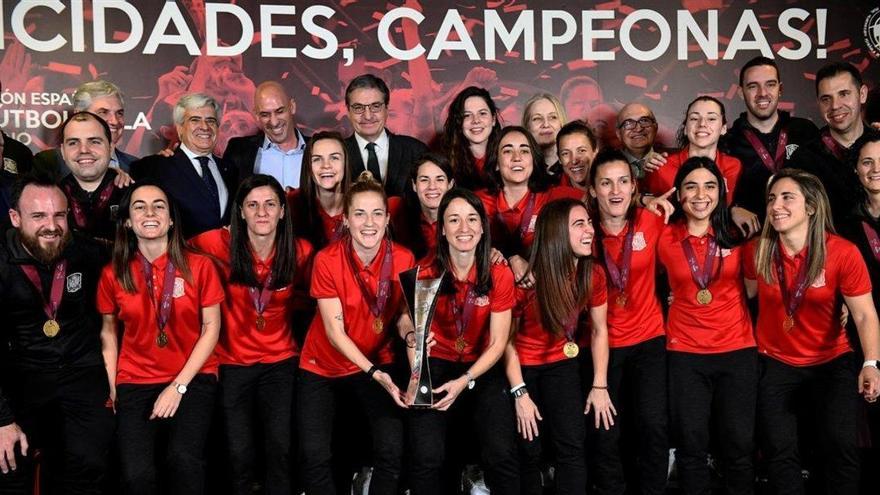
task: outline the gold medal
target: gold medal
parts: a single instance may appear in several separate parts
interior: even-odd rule
[[[702,305],[707,305],[712,302],[713,297],[710,291],[706,288],[707,289],[702,289],[697,292],[696,297],[697,302]]]
[[[626,294],[622,293],[621,293],[619,294],[618,294],[615,301],[618,307],[625,307],[627,303],[627,298]]]
[[[793,315],[787,315],[783,323],[783,329],[787,332],[793,329],[794,325],[794,322]]]
[[[58,322],[53,319],[48,319],[44,324],[42,328],[44,335],[50,338],[56,337],[60,331],[60,326]]]
[[[163,329],[159,334],[157,338],[157,345],[161,348],[163,348],[167,346],[168,342],[168,337],[166,333],[165,333]]]
[[[257,329],[262,331],[265,327],[266,322],[263,316],[262,315],[258,315],[256,319],[256,327]]]
[[[456,350],[460,355],[464,352],[467,343],[463,337],[459,336],[456,340],[454,345]]]
[[[563,354],[568,358],[573,358],[577,356],[579,352],[579,348],[577,344],[573,342],[566,342],[563,348]]]
[[[383,330],[383,325],[384,327],[382,320],[378,317],[374,319],[373,324],[373,329],[376,334],[380,334]]]

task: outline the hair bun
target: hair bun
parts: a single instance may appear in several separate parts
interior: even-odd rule
[[[363,170],[358,176],[355,183],[373,184],[377,185],[381,187],[381,183],[377,180],[376,180],[371,172],[367,170]]]

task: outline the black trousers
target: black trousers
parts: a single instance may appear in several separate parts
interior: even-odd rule
[[[35,372],[16,370],[16,379],[7,381],[5,391],[15,413],[17,423],[27,437],[29,445],[27,456],[23,458],[17,445],[15,450],[17,469],[6,474],[0,473],[0,494],[30,494],[34,484],[34,454],[39,449],[41,453],[41,495],[54,494],[101,494],[108,469],[109,449],[112,439],[114,423],[112,406],[109,402],[109,386],[106,372],[103,365]]]
[[[665,494],[668,466],[667,357],[665,337],[658,337],[632,346],[611,349],[607,377],[610,397],[618,413],[614,425],[608,430],[594,428],[592,416],[588,419],[588,438],[593,444],[591,460],[594,475],[592,481],[598,494],[623,494],[627,489],[621,454],[621,423],[633,424],[639,448],[635,454],[638,471],[639,494]],[[588,390],[592,379],[592,368],[584,369],[585,385]],[[584,359],[585,366],[591,360]]]
[[[410,488],[413,495],[458,493],[457,489],[461,471],[460,459],[449,459],[451,465],[444,469],[444,463],[447,459],[447,433],[450,423],[475,427],[480,446],[481,457],[487,485],[491,492],[507,495],[516,495],[520,493],[520,469],[517,451],[515,417],[509,391],[509,385],[499,363],[478,379],[473,390],[464,389],[448,411],[424,410],[410,410],[408,416],[408,441],[410,476]],[[430,370],[432,383],[435,388],[464,374],[472,363],[459,363],[430,358]],[[456,431],[455,435],[466,435],[465,431]]]
[[[826,484],[824,494],[858,494],[860,463],[857,441],[857,409],[859,398],[857,391],[857,375],[853,366],[853,354],[849,353],[821,365],[802,367],[791,366],[774,359],[762,356],[758,395],[758,429],[763,454],[767,461],[771,484],[778,494],[803,494],[805,489],[802,477],[798,448],[798,412],[794,407],[796,394],[807,394],[816,425],[815,437],[822,453]]]
[[[756,348],[750,348],[717,354],[701,354],[678,352],[668,352],[669,386],[672,430],[675,442],[681,494],[709,494],[711,481],[707,460],[711,444],[718,446],[718,457],[724,484],[724,492],[730,494],[754,494],[754,435],[758,373]],[[710,442],[713,435],[717,441]]]
[[[123,384],[117,385],[117,439],[120,457],[123,491],[128,494],[160,494],[160,487],[167,479],[167,487],[163,487],[162,493],[185,494],[199,494],[205,491],[205,446],[215,405],[217,381],[213,375],[199,373],[189,385],[174,416],[167,419],[149,419],[155,402],[161,392],[167,387],[168,383],[147,385]],[[157,459],[157,444],[167,436],[167,447],[161,459]],[[159,464],[164,465],[160,474]]]
[[[361,408],[367,416],[371,433],[373,473],[370,484],[370,495],[396,495],[400,478],[403,446],[403,424],[401,411],[381,385],[362,373],[340,378],[328,378],[300,369],[297,391],[297,421],[302,474],[307,495],[333,495],[351,492],[349,473],[346,481],[334,474],[332,463],[336,453],[331,447],[334,435],[334,416],[344,412],[339,406],[351,404],[353,398],[355,406]]]
[[[220,371],[220,400],[227,447],[233,494],[251,494],[255,481],[262,481],[267,495],[291,493],[291,472],[292,412],[294,408],[294,392],[297,369],[297,358],[292,358],[275,363],[258,363],[246,366],[222,365]],[[258,465],[258,446],[262,446],[263,467]],[[258,473],[258,466],[266,471]]]
[[[556,495],[585,494],[587,477],[584,447],[586,431],[584,417],[585,397],[582,391],[579,362],[573,358],[554,363],[538,366],[522,366],[522,374],[530,396],[537,406],[543,420],[539,424],[539,436],[529,441],[518,435],[521,455],[523,494],[538,495],[543,493],[540,474],[541,446],[549,433],[555,455],[555,475]]]

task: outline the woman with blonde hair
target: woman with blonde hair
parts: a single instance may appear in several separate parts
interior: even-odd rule
[[[561,177],[559,161],[557,154],[557,136],[561,128],[567,122],[565,111],[562,104],[556,96],[549,93],[539,93],[532,96],[525,104],[522,120],[522,127],[528,129],[538,144],[544,156],[544,162],[549,175],[557,181]]]

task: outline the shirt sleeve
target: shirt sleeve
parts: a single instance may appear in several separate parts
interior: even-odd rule
[[[757,239],[747,243],[744,247],[742,255],[743,274],[746,279],[753,280],[757,280],[756,268],[754,260],[755,250]]]
[[[311,296],[317,299],[328,298],[342,298],[337,289],[336,282],[339,270],[344,268],[342,262],[336,269],[331,265],[331,261],[325,252],[319,252],[315,258],[312,274],[311,285],[310,290]]]
[[[206,257],[199,256],[191,258],[196,262],[193,264],[197,271],[195,277],[198,284],[199,298],[201,307],[209,307],[222,302],[225,298],[225,294],[215,265]]]
[[[597,307],[607,303],[607,283],[604,269],[594,260],[592,271],[590,305],[592,307]]]
[[[490,312],[502,312],[513,308],[515,304],[515,288],[513,274],[507,265],[493,265],[492,270],[493,286],[490,295]]]
[[[107,265],[102,270],[98,286],[96,298],[96,309],[101,314],[113,314],[117,313],[118,309],[116,302],[116,292],[119,285],[116,279],[111,265]]]
[[[870,276],[865,262],[858,249],[852,244],[847,242],[839,249],[834,249],[835,253],[827,253],[836,257],[839,261],[838,275],[840,278],[839,285],[841,293],[847,297],[861,296],[872,291]]]

